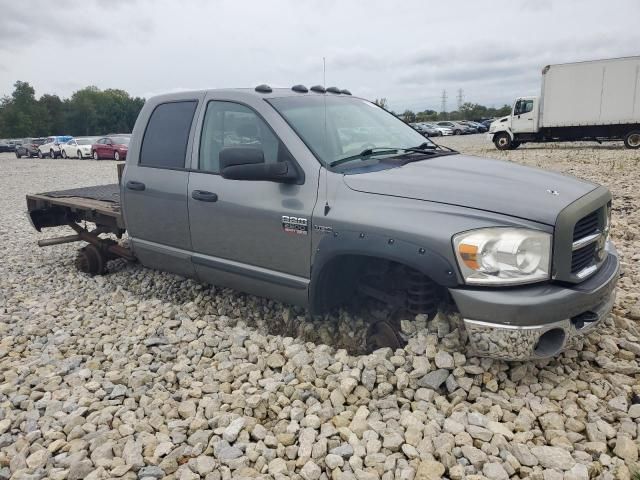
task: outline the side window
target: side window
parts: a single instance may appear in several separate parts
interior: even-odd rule
[[[525,103],[524,109],[523,113],[527,113],[532,111],[533,109],[533,100],[527,100]]]
[[[284,149],[275,135],[263,120],[250,108],[237,103],[222,101],[212,101],[208,103],[201,133],[198,168],[203,171],[219,173],[219,155],[224,148],[235,147],[250,147],[263,149],[265,163],[274,163],[280,160],[279,155]]]
[[[515,105],[514,112],[515,115],[519,115],[530,112],[533,110],[533,100],[518,100]]]
[[[156,107],[151,115],[143,138],[140,155],[140,165],[165,168],[184,168],[186,152],[189,135],[197,101],[180,101],[161,104]]]

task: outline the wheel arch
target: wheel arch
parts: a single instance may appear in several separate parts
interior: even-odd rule
[[[434,250],[412,242],[388,236],[358,232],[342,232],[337,235],[326,236],[320,241],[314,256],[309,287],[309,307],[312,314],[318,314],[343,303],[352,295],[359,272],[365,264],[372,261],[388,261],[409,267],[422,273],[439,285],[445,287],[453,287],[459,285],[458,271],[450,261]]]

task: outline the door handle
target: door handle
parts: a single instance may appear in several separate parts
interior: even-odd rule
[[[215,193],[207,191],[198,190],[194,190],[191,195],[193,199],[206,202],[216,202],[218,199],[218,195]]]
[[[144,183],[136,181],[129,181],[126,183],[126,187],[131,190],[139,191],[143,191],[146,187]]]

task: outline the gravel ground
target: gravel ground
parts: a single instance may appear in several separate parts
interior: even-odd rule
[[[357,346],[364,322],[344,314],[312,323],[298,310],[263,299],[206,286],[122,262],[112,262],[109,275],[92,278],[75,272],[75,245],[36,248],[37,235],[25,218],[25,193],[116,181],[115,166],[110,162],[17,159],[0,153],[0,429],[0,478],[194,478],[411,479],[620,479],[630,478],[637,466],[640,428],[640,343],[637,239],[640,153],[622,149],[619,145],[564,145],[524,146],[514,152],[498,152],[480,135],[442,140],[463,152],[484,155],[569,173],[608,185],[614,193],[613,237],[620,251],[624,270],[613,315],[602,328],[584,341],[583,349],[567,351],[556,359],[537,363],[510,363],[475,358],[443,347],[447,326],[420,318],[402,323],[411,337],[404,350],[381,349],[370,355],[351,355],[339,347]],[[50,230],[46,236],[66,233]]]

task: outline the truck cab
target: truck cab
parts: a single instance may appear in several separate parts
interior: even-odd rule
[[[518,97],[513,103],[511,115],[499,119],[491,123],[489,131],[489,135],[492,140],[498,149],[505,150],[516,148],[528,138],[533,139],[539,130],[539,96]]]

